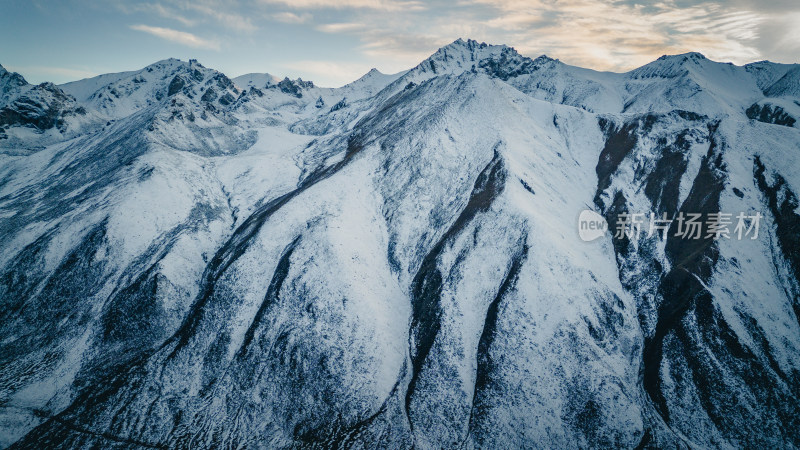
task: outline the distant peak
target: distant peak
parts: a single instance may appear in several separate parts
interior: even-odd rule
[[[507,46],[503,45],[490,45],[484,42],[479,42],[475,40],[469,39],[465,40],[460,37],[453,42],[442,47],[438,50],[439,52],[444,51],[458,49],[465,49],[469,51],[473,51],[477,49],[483,49],[489,47],[502,48]]]
[[[412,77],[428,77],[443,74],[460,74],[466,72],[481,72],[500,79],[505,80],[527,73],[531,73],[549,61],[549,58],[543,59],[539,58],[537,62],[520,54],[512,47],[504,45],[492,45],[470,39],[465,40],[460,38],[455,41],[439,49],[410,72]]]
[[[490,45],[485,42],[478,42],[477,40],[469,39],[464,40],[463,38],[459,38],[454,41],[449,45],[460,45],[470,47],[479,47],[484,48]]]
[[[147,66],[139,71],[160,73],[166,76],[171,75],[185,75],[198,81],[207,76],[221,76],[227,78],[224,74],[212,68],[209,68],[200,63],[197,59],[191,59],[185,61],[175,58],[170,58],[161,60]]]
[[[499,54],[503,52],[510,51],[516,54],[515,49],[502,45],[491,45],[484,42],[480,42],[470,39],[465,40],[460,38],[440,48],[422,63],[433,61],[446,62],[450,60],[477,61],[489,57],[494,54]]]
[[[550,57],[544,54],[541,55],[534,59],[534,63],[541,64],[549,62],[554,62],[559,60]]]
[[[384,74],[377,69],[376,68],[372,68],[365,74],[356,80],[356,82],[369,80],[373,78],[380,77],[384,76]]]
[[[674,60],[680,60],[684,61],[693,60],[693,61],[708,60],[702,53],[696,52],[687,52],[687,53],[672,55],[663,55],[657,59],[659,61]]]
[[[2,80],[3,89],[5,90],[11,87],[16,87],[23,86],[28,84],[27,80],[19,73],[9,71],[0,64],[0,80]]]
[[[309,81],[305,81],[300,78],[293,80],[287,77],[286,77],[275,85],[283,92],[294,96],[300,99],[303,95],[303,91],[309,89],[313,89],[315,86],[313,82]]]
[[[464,39],[460,38],[459,38],[454,41],[442,47],[442,48],[451,47],[456,47],[467,46],[469,40],[465,41]]]
[[[167,58],[156,62],[145,67],[145,69],[173,68],[178,67],[189,67],[194,66],[204,67],[195,60],[190,60],[189,63],[176,58]]]

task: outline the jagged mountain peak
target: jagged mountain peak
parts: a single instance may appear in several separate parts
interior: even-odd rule
[[[409,82],[417,83],[429,78],[441,75],[457,75],[466,72],[482,73],[505,81],[518,76],[535,72],[545,66],[560,63],[544,55],[534,59],[521,55],[515,48],[504,45],[493,45],[469,39],[459,39],[442,47],[402,77]]]
[[[239,90],[227,76],[213,69],[207,68],[196,60],[183,61],[175,58],[169,58],[149,65],[139,70],[99,76],[62,85],[62,88],[80,101],[90,105],[112,119],[127,116],[147,107],[162,103],[168,98],[177,95],[183,95],[189,98],[225,107],[233,103],[239,94]]]
[[[450,43],[439,48],[436,53],[458,50],[462,50],[468,52],[474,52],[477,50],[506,48],[507,46],[503,44],[489,44],[485,42],[476,41],[478,40],[458,38]]]
[[[467,70],[471,70],[475,67],[479,66],[480,62],[498,57],[502,54],[512,57],[522,57],[514,49],[505,45],[491,45],[484,42],[479,42],[471,39],[465,40],[460,38],[455,41],[440,48],[424,61],[416,66],[423,71],[430,70],[433,74],[450,73],[459,73]]]
[[[11,140],[5,144],[15,146],[22,150],[28,146],[19,140],[16,132],[8,132],[9,128],[19,127],[25,129],[32,130],[37,134],[55,128],[62,132],[67,130],[69,119],[80,116],[82,119],[86,114],[85,108],[77,104],[74,98],[51,82],[43,82],[37,85],[30,85],[23,76],[15,72],[10,72],[0,65],[0,140]],[[45,143],[45,138],[39,140]]]
[[[170,57],[155,62],[143,68],[143,70],[151,69],[172,68],[184,66],[196,65],[200,67],[204,67],[199,63],[193,59],[186,61],[176,58]]]
[[[242,89],[247,90],[255,89],[258,95],[263,93],[263,90],[274,90],[298,99],[303,98],[304,93],[316,87],[313,81],[307,81],[300,78],[292,79],[287,76],[282,78],[268,73],[250,73],[233,78],[234,84]]]
[[[15,89],[29,84],[25,78],[21,74],[14,72],[10,72],[0,65],[0,104],[5,103],[5,98],[7,93]]]
[[[86,131],[82,127],[89,119],[86,108],[78,104],[73,97],[49,81],[37,85],[21,84],[20,79],[13,79],[0,88],[0,140],[2,147],[11,149],[13,153],[23,154],[31,150],[39,149],[43,146]],[[44,136],[50,129],[55,131]],[[0,75],[0,84],[4,81]]]
[[[456,60],[460,57],[468,60],[472,62],[478,62],[489,59],[504,58],[508,60],[531,60],[531,58],[520,54],[515,48],[504,44],[489,44],[485,42],[479,42],[476,40],[459,38],[453,42],[440,48],[427,59],[446,61],[449,59]],[[532,60],[541,64],[544,63],[558,61],[543,54]]]
[[[685,52],[687,53],[669,55],[669,54],[663,55],[656,60],[660,61],[676,60],[687,61],[698,61],[709,60],[706,56],[699,52]]]
[[[305,81],[301,78],[293,80],[288,77],[285,77],[274,86],[266,86],[269,88],[275,87],[284,93],[298,98],[302,98],[305,91],[315,88],[313,81]]]
[[[139,70],[152,71],[164,71],[168,72],[181,69],[181,68],[192,69],[194,68],[202,70],[203,69],[214,70],[207,67],[194,58],[191,58],[187,60],[183,60],[178,58],[170,57],[155,62],[146,66]]]

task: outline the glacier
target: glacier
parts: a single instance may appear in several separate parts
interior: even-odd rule
[[[408,71],[390,75],[373,70],[342,88],[323,88],[306,81],[255,73],[232,79],[195,61],[163,60],[145,68],[68,83],[31,85],[19,74],[0,71],[0,448],[703,448],[800,448],[800,65],[759,62],[741,66],[711,61],[698,53],[669,55],[626,73],[596,72],[543,56],[531,59],[509,47],[458,39]],[[764,216],[757,239],[683,239],[644,235],[615,238],[613,229],[592,243],[578,237],[578,216],[589,208],[613,223],[625,214],[758,213]]]

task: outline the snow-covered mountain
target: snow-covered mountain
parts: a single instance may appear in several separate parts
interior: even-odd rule
[[[33,85],[0,67],[0,446],[15,448],[208,448],[359,447],[378,448],[729,447],[800,448],[800,66],[761,62],[743,66],[713,62],[696,53],[665,57],[627,73],[604,73],[571,66],[545,56],[529,59],[509,47],[457,40],[406,72],[387,76],[375,70],[341,89],[321,88],[308,81],[253,74],[231,79],[194,61],[165,60],[134,72],[104,75],[63,85]],[[702,225],[699,239],[678,238],[679,222],[670,223],[666,239],[647,233],[615,237],[614,224],[627,215],[761,214],[757,236],[709,238],[710,224]],[[611,227],[600,239],[585,243],[578,234],[578,215],[588,208],[604,216]]]

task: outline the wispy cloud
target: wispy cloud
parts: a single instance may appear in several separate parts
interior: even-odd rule
[[[296,9],[341,9],[350,8],[369,9],[383,11],[418,11],[426,9],[425,5],[422,1],[410,0],[261,0],[262,3],[269,4],[279,4]]]
[[[239,12],[240,6],[235,2],[215,0],[164,0],[160,2],[130,3],[121,2],[117,4],[118,8],[126,14],[139,13],[176,21],[185,26],[191,27],[209,23],[218,24],[228,29],[250,33],[257,30],[251,17]]]
[[[163,39],[183,45],[195,48],[202,49],[219,50],[220,46],[218,42],[201,38],[191,33],[167,28],[157,27],[140,24],[129,26],[134,30],[144,32]]]
[[[358,32],[369,29],[365,24],[352,22],[344,22],[340,23],[330,23],[318,25],[316,29],[323,32],[328,33]]]
[[[126,14],[142,13],[161,18],[178,22],[185,26],[194,26],[199,22],[195,19],[192,19],[181,13],[176,9],[170,6],[165,5],[161,3],[137,3],[133,2],[129,3],[121,2],[115,3],[117,8]]]
[[[165,6],[161,4],[156,3],[152,4],[143,5],[151,11],[164,18],[177,21],[186,26],[192,26],[196,25],[197,21],[188,18],[172,9]]]
[[[310,13],[306,13],[298,14],[287,11],[277,13],[270,15],[273,19],[279,22],[293,24],[303,24],[309,22],[313,17]]]
[[[793,26],[788,27],[788,31],[778,42],[779,45],[786,46],[786,48],[795,51],[800,49],[800,29],[797,25],[800,21],[800,12],[783,15],[782,17],[775,17],[776,21],[780,22],[785,21],[786,24],[792,24]]]
[[[240,14],[230,12],[222,5],[210,4],[206,4],[195,2],[185,3],[187,8],[198,12],[207,17],[211,18],[225,27],[231,29],[250,33],[254,31],[258,28],[252,23],[251,19]]]
[[[509,44],[531,57],[546,53],[570,63],[605,70],[627,70],[650,61],[663,54],[699,51],[714,59],[744,63],[762,57],[757,43],[766,16],[744,6],[736,8],[713,2],[705,2],[679,7],[674,0],[663,0],[643,6],[629,1],[615,0],[461,0],[455,8],[430,9],[429,14],[396,14],[391,21],[380,20],[376,11],[362,10],[352,21],[318,25],[317,30],[329,33],[346,33],[358,37],[362,41],[361,52],[368,57],[407,62],[428,55],[438,47],[459,37],[469,37],[493,43]]]
[[[759,25],[765,19],[759,13],[723,7],[716,3],[701,3],[687,7],[679,7],[671,0],[660,2],[647,7],[620,1],[582,0],[566,0],[555,2],[536,0],[523,2],[514,0],[473,0],[473,4],[485,5],[494,8],[495,17],[485,22],[491,34],[506,36],[523,51],[546,51],[573,63],[602,69],[623,70],[645,63],[662,54],[692,51],[700,51],[713,58],[738,62],[746,62],[758,57],[759,53],[755,46]]]

